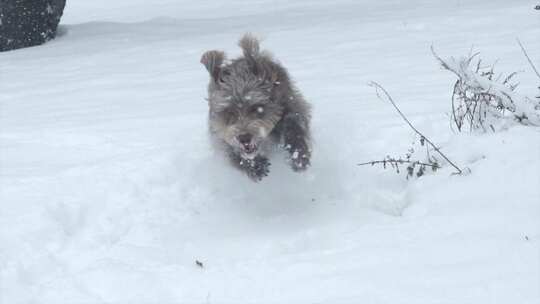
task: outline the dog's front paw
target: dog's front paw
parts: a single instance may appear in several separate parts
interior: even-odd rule
[[[290,161],[292,169],[296,172],[299,172],[304,171],[309,168],[311,164],[310,159],[310,153],[306,151],[307,152],[301,152],[297,150],[297,151],[292,152]]]
[[[265,157],[261,156],[257,156],[251,160],[243,160],[243,162],[247,162],[245,164],[246,171],[248,175],[253,181],[257,182],[261,180],[268,175],[269,171],[270,164],[269,160]]]

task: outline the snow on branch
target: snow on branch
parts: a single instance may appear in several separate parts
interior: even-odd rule
[[[493,130],[502,122],[510,118],[522,124],[540,126],[540,102],[514,92],[518,84],[512,82],[513,77],[518,73],[514,72],[505,77],[495,74],[493,66],[482,66],[482,61],[478,57],[478,53],[465,57],[442,59],[431,46],[432,52],[443,68],[455,74],[459,78],[454,85],[452,100],[452,119],[460,132],[468,124],[470,131],[477,130],[486,131],[488,127]]]

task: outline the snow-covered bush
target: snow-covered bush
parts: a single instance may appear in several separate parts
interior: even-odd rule
[[[454,73],[458,78],[454,85],[452,97],[452,121],[460,132],[466,128],[472,131],[478,130],[485,131],[490,129],[494,131],[509,121],[514,121],[527,125],[540,125],[540,102],[536,99],[521,95],[515,91],[517,84],[511,82],[516,73],[515,72],[506,76],[495,74],[493,66],[482,66],[482,60],[478,58],[478,53],[465,57],[441,59],[432,49],[433,53],[443,68]]]

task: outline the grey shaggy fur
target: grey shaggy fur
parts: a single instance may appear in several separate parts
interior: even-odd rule
[[[203,54],[201,61],[210,74],[210,82],[208,86],[209,120],[209,130],[212,141],[219,149],[224,151],[234,166],[245,172],[253,181],[259,181],[269,173],[268,153],[277,147],[281,147],[288,152],[288,160],[294,172],[306,170],[310,165],[311,152],[310,133],[310,107],[289,77],[287,71],[266,52],[261,52],[258,39],[247,33],[238,41],[244,55],[226,63],[225,52],[213,50]]]

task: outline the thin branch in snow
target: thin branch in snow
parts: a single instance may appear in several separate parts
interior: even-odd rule
[[[362,163],[356,164],[359,166],[369,165],[382,164],[389,164],[393,163],[402,164],[416,164],[433,168],[438,169],[441,167],[438,164],[434,163],[423,163],[425,162],[407,160],[399,159],[387,158],[387,159]]]
[[[540,78],[540,74],[536,68],[532,61],[528,55],[524,47],[519,39],[520,38],[516,38],[517,41],[521,49],[528,61],[533,70],[538,77],[539,78]]]
[[[412,178],[415,174],[417,178],[424,175],[426,171],[426,168],[430,168],[435,171],[441,168],[439,164],[435,161],[428,157],[428,162],[414,161],[409,158],[405,160],[400,158],[396,159],[389,156],[388,155],[385,159],[376,161],[372,161],[363,163],[356,164],[359,166],[382,164],[383,168],[385,169],[389,166],[394,169],[395,169],[398,174],[400,173],[400,165],[407,165],[406,169],[407,175],[407,179]],[[407,155],[410,157],[410,154]]]
[[[440,150],[434,143],[417,129],[414,126],[401,111],[394,101],[390,95],[381,85],[373,81],[368,84],[375,88],[377,96],[380,100],[389,102],[395,109],[398,113],[414,132],[420,136],[422,142],[427,142],[433,149],[435,151],[449,163],[453,167],[456,169],[456,174],[461,174],[464,172],[455,164],[443,153]],[[382,91],[383,95],[380,94]]]

